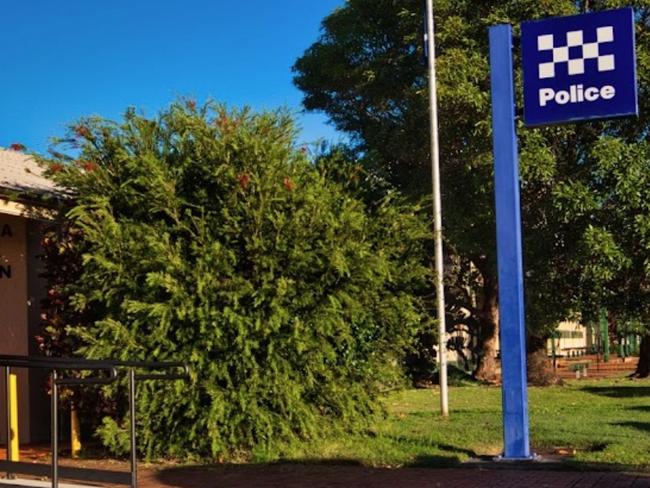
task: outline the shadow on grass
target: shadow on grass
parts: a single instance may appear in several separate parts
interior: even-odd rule
[[[642,412],[650,413],[650,405],[645,405],[641,406],[635,406],[627,407],[627,410],[632,410]]]
[[[581,388],[581,390],[590,393],[611,398],[625,398],[646,397],[650,398],[650,386],[637,386],[632,384],[628,386],[590,386]]]
[[[280,460],[266,464],[268,466],[338,466],[353,466],[368,469],[372,469],[356,459],[338,458],[329,459],[311,458],[302,459]],[[424,455],[415,457],[410,463],[400,467],[416,467],[445,468],[456,467],[461,465],[460,459],[456,456],[432,455]]]
[[[612,424],[618,426],[625,427],[629,427],[646,432],[650,432],[650,423],[646,422],[630,421],[622,421],[624,422],[619,422]]]
[[[452,468],[461,466],[461,460],[455,456],[442,456],[424,455],[420,455],[407,464],[406,467],[417,468]]]
[[[399,444],[416,445],[437,450],[454,454],[463,454],[470,457],[474,457],[477,455],[475,451],[468,449],[448,444],[442,444],[435,441],[424,438],[415,438],[399,435],[383,434],[382,437]],[[448,460],[454,463],[459,463],[461,459],[457,456],[455,457],[439,456],[426,456],[427,459],[437,459]],[[421,465],[419,461],[417,465]]]

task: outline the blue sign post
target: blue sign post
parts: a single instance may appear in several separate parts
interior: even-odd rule
[[[498,25],[490,29],[490,47],[493,135],[493,145],[495,165],[495,186],[497,229],[497,253],[498,263],[500,342],[502,373],[502,394],[504,437],[504,459],[530,459],[528,413],[527,404],[526,361],[521,228],[517,139],[515,125],[515,105],[512,58],[512,30],[510,25]]]
[[[521,39],[524,81],[524,113],[526,125],[554,124],[599,118],[633,115],[638,114],[633,9],[622,9],[522,23]],[[529,441],[522,250],[517,139],[515,121],[515,96],[512,54],[512,29],[510,25],[499,25],[489,28],[490,50],[495,192],[497,227],[497,247],[499,291],[500,343],[502,374],[502,392],[505,460],[532,460]]]

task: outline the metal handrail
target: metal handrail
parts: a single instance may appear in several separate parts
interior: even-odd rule
[[[52,394],[51,401],[51,429],[52,463],[51,476],[53,488],[58,488],[58,386],[89,385],[104,385],[112,383],[117,377],[116,367],[106,362],[77,359],[61,359],[57,358],[10,355],[0,355],[0,365],[5,367],[6,398],[8,404],[10,394],[9,381],[11,368],[46,369],[50,370]],[[109,376],[94,376],[81,378],[75,377],[67,377],[59,378],[58,371],[102,371],[107,372]],[[13,456],[11,442],[11,410],[7,404],[6,414],[7,430],[7,461],[12,462]]]
[[[55,381],[57,385],[75,385],[98,384],[104,385],[112,383],[117,377],[117,370],[114,364],[104,361],[96,361],[67,358],[57,358],[26,356],[8,355],[0,355],[0,366],[32,369],[44,369],[64,371],[104,371],[108,373],[108,376],[100,377],[90,377],[78,378],[74,377],[60,378]]]
[[[143,361],[95,360],[72,358],[56,358],[41,356],[0,355],[0,364],[5,370],[7,393],[7,402],[10,396],[9,387],[9,377],[11,368],[28,368],[47,369],[51,371],[52,400],[51,410],[52,464],[51,472],[52,488],[58,488],[59,469],[58,464],[58,386],[94,385],[104,385],[112,383],[117,379],[118,369],[124,368],[128,369],[130,428],[130,487],[137,488],[137,474],[136,427],[135,410],[136,386],[137,381],[148,380],[189,380],[189,369],[186,363],[169,361],[165,362]],[[70,377],[58,378],[58,371],[105,371],[108,376]],[[7,407],[7,462],[2,464],[8,466],[12,463],[11,440],[11,412]],[[137,369],[157,370],[164,369],[177,370],[175,372],[136,374]],[[182,372],[177,371],[182,368]]]

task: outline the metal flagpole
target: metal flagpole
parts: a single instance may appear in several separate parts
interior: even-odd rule
[[[428,65],[431,143],[431,152],[433,207],[435,258],[438,330],[439,341],[438,346],[438,356],[440,391],[441,415],[446,418],[449,414],[448,406],[446,335],[444,288],[444,276],[441,199],[440,186],[439,151],[437,105],[434,28],[433,9],[432,0],[426,0],[426,41]]]

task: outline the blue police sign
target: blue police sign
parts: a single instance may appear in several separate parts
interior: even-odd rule
[[[589,119],[638,115],[634,26],[634,13],[631,7],[580,15],[547,19],[522,23],[522,51],[524,94],[524,117],[526,125],[533,126],[568,122]]]

